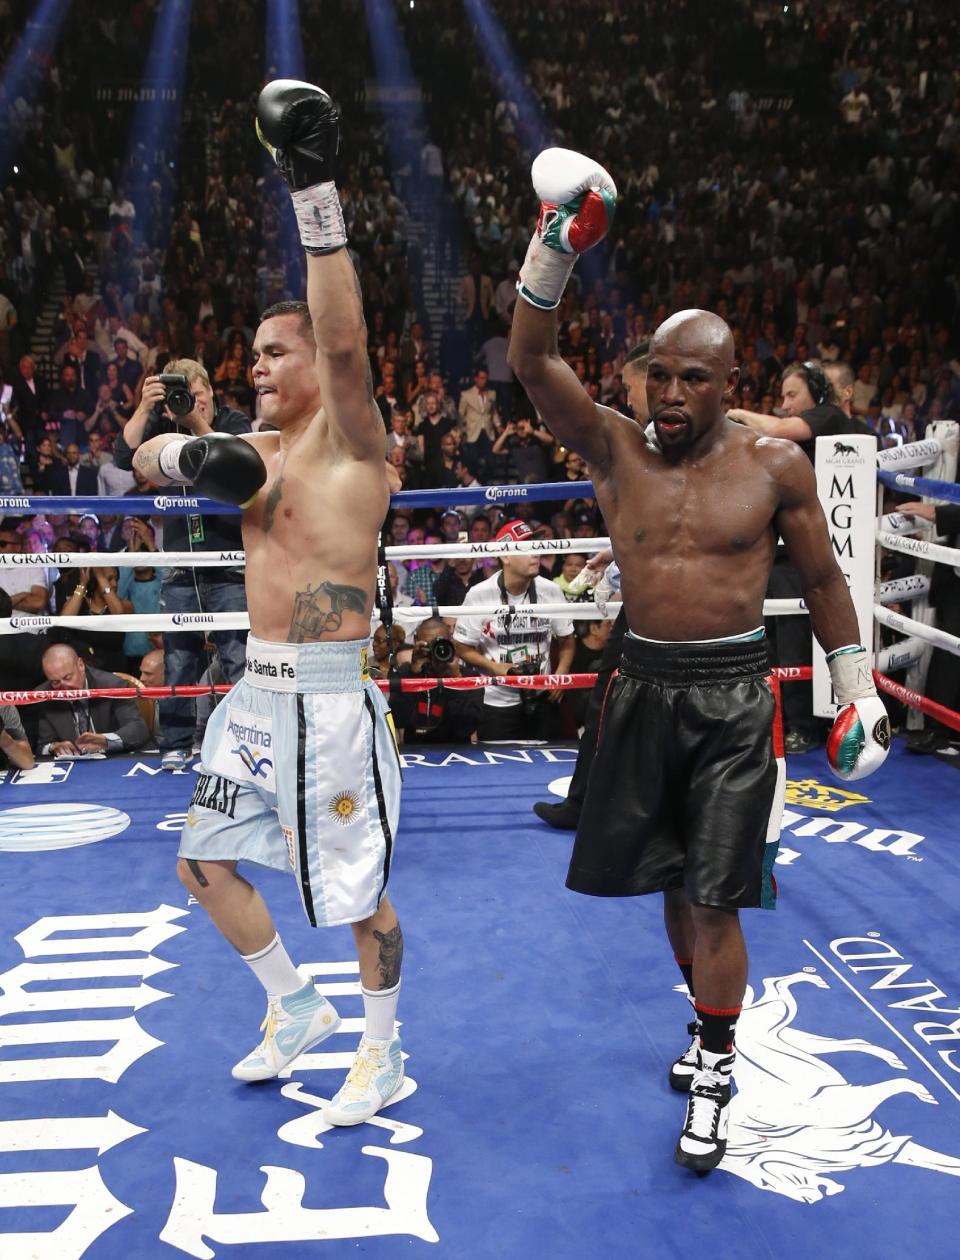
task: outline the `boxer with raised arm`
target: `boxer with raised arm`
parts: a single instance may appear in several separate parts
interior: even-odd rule
[[[151,480],[190,483],[203,493],[242,505],[250,633],[244,679],[212,714],[203,742],[201,769],[180,844],[179,877],[258,976],[269,997],[262,1042],[232,1069],[237,1080],[259,1081],[274,1077],[296,1057],[337,1030],[340,1017],[289,959],[261,896],[236,870],[239,859],[294,872],[311,925],[351,924],[357,945],[365,1015],[365,1034],[344,1085],[323,1113],[328,1124],[349,1125],[367,1120],[398,1090],[403,1078],[401,1047],[394,1031],[404,937],[385,892],[399,812],[400,765],[386,704],[367,674],[368,639],[377,568],[377,536],[388,505],[383,423],[373,398],[360,289],[346,240],[335,180],[340,112],[326,93],[308,84],[280,79],[263,88],[257,106],[257,131],[289,185],[307,257],[308,303],[281,303],[265,311],[254,342],[254,378],[263,416],[278,430],[239,438],[162,435],[137,449],[135,463]]]
[[[840,709],[828,749],[831,765],[844,778],[860,778],[881,764],[889,746],[889,722],[874,685],[848,590],[832,552],[810,462],[793,442],[759,436],[724,416],[737,381],[732,333],[720,317],[698,309],[678,312],[661,324],[651,341],[646,390],[651,422],[647,428],[591,400],[558,352],[556,308],[578,255],[602,239],[611,221],[617,191],[607,171],[581,154],[552,148],[535,159],[532,175],[542,210],[521,273],[508,358],[532,401],[559,439],[587,460],[620,573],[629,628],[620,667],[607,693],[597,750],[566,882],[571,889],[601,897],[663,892],[666,932],[695,1000],[697,1027],[694,1043],[671,1068],[671,1085],[689,1092],[686,1119],[674,1154],[679,1164],[701,1171],[714,1167],[724,1155],[736,1026],[746,982],[747,956],[737,911],[742,907],[774,905],[773,867],[785,783],[763,626],[763,598],[779,532],[800,572],[815,635],[826,651]]]

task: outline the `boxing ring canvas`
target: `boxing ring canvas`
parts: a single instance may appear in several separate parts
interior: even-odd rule
[[[293,958],[308,964],[344,1017],[340,1032],[278,1080],[255,1088],[232,1082],[229,1066],[258,1040],[263,992],[174,877],[177,840],[195,773],[160,774],[157,758],[48,763],[0,782],[0,1254],[5,1260],[154,1257],[535,1257],[668,1256],[686,1254],[900,1257],[910,1246],[948,1243],[960,1194],[960,979],[954,943],[960,876],[951,767],[905,754],[899,740],[880,774],[842,789],[828,775],[822,753],[793,758],[778,868],[779,909],[743,914],[751,955],[749,1000],[740,1024],[729,1152],[719,1170],[700,1179],[672,1163],[684,1102],[667,1084],[667,1066],[684,1045],[688,1009],[662,933],[659,899],[594,900],[563,889],[571,833],[549,831],[530,811],[549,789],[562,794],[576,754],[569,746],[408,751],[403,816],[391,889],[407,938],[400,1014],[409,1082],[396,1102],[358,1129],[326,1130],[318,1107],[338,1086],[360,1033],[362,1006],[349,929],[310,930],[290,879],[255,871]]]

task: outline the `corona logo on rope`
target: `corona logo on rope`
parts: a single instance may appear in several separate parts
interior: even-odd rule
[[[0,496],[0,511],[19,510],[30,510],[30,500],[26,497],[20,497]]]
[[[191,613],[185,614],[177,613],[172,615],[173,624],[180,626],[190,626],[214,624],[214,614],[195,614]]]
[[[801,780],[787,780],[785,800],[786,804],[814,808],[833,813],[854,805],[870,803],[870,798],[862,794],[838,788],[832,785],[825,785],[814,779],[810,778]]]
[[[156,509],[160,511],[176,506],[198,508],[200,501],[196,498],[189,498],[178,496],[167,496],[161,495],[155,496],[153,501]]]
[[[513,499],[526,498],[528,494],[528,490],[524,487],[516,486],[506,486],[504,487],[489,487],[485,489],[484,498],[488,501],[494,502],[504,499]]]

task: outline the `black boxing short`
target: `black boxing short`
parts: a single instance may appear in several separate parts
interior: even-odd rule
[[[778,683],[771,678],[768,646],[764,637],[689,643],[661,643],[641,639],[628,634],[618,672],[611,679],[601,717],[597,749],[566,881],[568,889],[595,896],[628,896],[682,888],[692,902],[725,909],[775,906],[776,888],[773,872],[784,800],[785,776]]]

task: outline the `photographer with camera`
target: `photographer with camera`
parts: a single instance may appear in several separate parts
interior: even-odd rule
[[[404,693],[390,700],[396,728],[402,733],[404,744],[442,744],[470,742],[482,716],[482,693],[478,691],[454,691],[438,686],[426,692]],[[460,678],[463,672],[446,620],[440,617],[429,617],[418,624],[410,661],[399,668],[399,677]]]
[[[169,361],[165,374],[145,378],[140,404],[114,444],[114,460],[119,469],[132,469],[134,450],[156,435],[179,432],[195,438],[214,433],[239,435],[251,432],[251,420],[246,414],[217,404],[206,369],[194,359]],[[246,605],[243,567],[163,569],[160,609],[164,613],[245,611]],[[240,515],[200,515],[170,516],[164,519],[164,548],[173,551],[229,551],[242,549]],[[159,702],[158,744],[162,751],[162,768],[173,771],[186,767],[191,756],[196,717],[193,699],[172,699]],[[206,637],[201,633],[163,633],[166,680],[171,685],[195,684],[209,664]],[[225,681],[236,683],[244,673],[246,631],[213,631],[211,636],[220,658]]]
[[[569,618],[538,617],[526,611],[510,611],[517,605],[554,604],[564,602],[564,595],[553,581],[539,575],[540,554],[508,554],[500,557],[501,571],[467,590],[454,632],[454,645],[460,660],[486,674],[498,677],[549,674],[551,639],[556,638],[559,650],[556,673],[570,673],[575,647],[573,621]],[[559,729],[558,704],[562,696],[561,690],[537,691],[490,685],[485,690],[478,733],[481,740],[546,739],[554,737]],[[539,536],[524,521],[516,520],[503,524],[494,541],[525,541]],[[470,616],[470,607],[501,604],[496,616]]]

